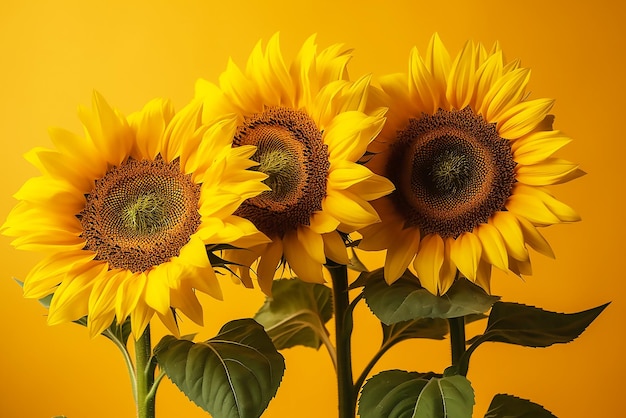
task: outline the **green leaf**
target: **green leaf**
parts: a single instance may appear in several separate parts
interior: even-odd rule
[[[458,279],[444,296],[435,296],[421,286],[417,277],[407,270],[403,276],[390,286],[385,282],[382,268],[366,275],[364,294],[366,302],[374,314],[384,323],[388,325],[393,323],[421,318],[452,318],[474,314],[485,313],[500,297],[489,295],[481,288],[465,279]]]
[[[203,343],[195,343],[188,340],[178,339],[170,335],[163,337],[154,350],[158,363],[173,383],[195,403],[216,418],[259,418],[276,393],[281,381],[285,367],[284,358],[277,351],[261,325],[251,319],[240,319],[224,325],[217,336]]]
[[[546,347],[558,343],[567,343],[577,338],[608,305],[608,303],[589,310],[571,314],[552,312],[521,304],[506,302],[498,302],[493,306],[484,335],[480,339],[484,341],[502,342],[530,347]]]
[[[457,375],[439,378],[420,373],[397,370],[390,370],[382,372],[368,380],[363,388],[359,402],[359,413],[362,418],[471,418],[474,402],[474,394],[470,383],[465,377]]]
[[[472,339],[470,346],[461,359],[458,366],[459,373],[465,375],[469,367],[469,361],[472,354],[479,345],[485,342],[500,342],[529,347],[547,347],[554,344],[571,342],[581,334],[610,303],[607,303],[588,310],[570,314],[553,312],[526,305],[508,302],[496,302],[491,311],[485,333]]]
[[[401,341],[409,339],[420,338],[439,340],[443,340],[448,332],[448,324],[446,320],[439,318],[421,318],[416,320],[399,322],[389,325],[381,323],[383,332],[383,345],[393,345]]]
[[[463,376],[456,375],[440,378],[432,378],[424,388],[418,397],[413,418],[471,418],[474,402],[474,393],[470,382]]]
[[[429,382],[422,374],[415,372],[410,372],[398,370],[388,370],[380,373],[369,379],[363,387],[359,401],[359,414],[361,418],[411,418],[414,412],[416,403],[420,393]]]
[[[519,398],[512,395],[504,394],[496,394],[493,399],[485,416],[485,418],[556,418],[556,416],[542,407],[542,406],[525,399]]]
[[[328,334],[324,324],[332,318],[333,313],[331,289],[324,285],[304,282],[296,278],[275,280],[272,287],[272,297],[267,299],[263,306],[255,315],[254,319],[264,326],[277,349],[283,349],[301,345],[318,349]]]

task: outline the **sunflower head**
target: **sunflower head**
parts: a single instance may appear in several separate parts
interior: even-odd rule
[[[217,86],[201,79],[197,84],[197,96],[204,100],[203,120],[209,121],[224,113],[236,114],[238,126],[233,141],[233,147],[255,145],[257,151],[252,157],[258,164],[257,170],[267,175],[266,184],[270,189],[244,202],[235,214],[250,221],[273,241],[246,254],[235,255],[236,262],[248,267],[258,260],[256,271],[261,288],[269,294],[273,277],[280,264],[284,263],[304,281],[323,282],[322,267],[328,259],[341,263],[348,263],[344,240],[345,235],[357,229],[379,221],[379,216],[368,202],[389,193],[393,188],[390,182],[359,163],[369,144],[383,128],[385,109],[366,110],[371,78],[365,77],[353,82],[348,80],[346,68],[350,56],[341,45],[334,45],[318,53],[314,36],[306,41],[290,65],[286,65],[279,47],[279,37],[275,34],[264,49],[260,41],[253,50],[244,71],[230,61]],[[246,268],[240,274],[245,285],[253,286]]]
[[[436,295],[445,293],[459,272],[488,290],[492,266],[522,274],[531,273],[527,245],[553,257],[551,249],[536,227],[580,220],[577,214],[546,191],[545,186],[570,180],[582,174],[576,164],[550,156],[571,140],[552,128],[552,118],[549,114],[553,99],[530,99],[525,91],[529,78],[529,70],[520,66],[518,60],[507,64],[497,44],[489,53],[482,45],[468,42],[460,53],[452,59],[436,34],[431,40],[425,57],[414,48],[410,54],[408,75],[399,74],[383,77],[380,81],[383,92],[380,97],[389,105],[388,121],[373,149],[378,153],[367,165],[375,172],[389,178],[397,188],[394,193],[373,203],[382,217],[382,223],[364,228],[361,249],[387,249],[384,278],[391,283],[398,279],[411,263],[423,286]]]
[[[200,123],[201,103],[196,100],[177,113],[166,100],[155,100],[127,118],[107,104],[96,92],[92,110],[81,109],[79,113],[87,134],[83,138],[61,129],[52,129],[50,134],[57,149],[35,149],[26,156],[43,174],[26,182],[16,195],[19,202],[11,212],[2,228],[3,234],[14,237],[13,245],[18,248],[46,252],[46,257],[25,277],[24,286],[25,297],[40,298],[53,293],[48,320],[52,324],[76,320],[87,315],[90,333],[97,336],[117,318],[120,323],[130,316],[133,332],[138,337],[155,313],[175,333],[177,329],[173,311],[178,309],[197,323],[202,323],[202,310],[195,294],[196,289],[221,299],[221,292],[206,251],[205,245],[236,242],[240,245],[257,245],[268,240],[251,223],[232,214],[242,202],[266,190],[265,174],[250,169],[257,164],[248,158],[256,151],[253,146],[231,147],[236,125],[235,119],[224,118],[206,126]]]

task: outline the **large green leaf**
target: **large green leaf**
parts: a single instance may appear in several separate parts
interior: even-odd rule
[[[424,388],[418,397],[413,418],[471,418],[474,402],[474,393],[470,383],[464,376],[456,375],[439,378],[432,378]]]
[[[542,406],[527,400],[506,394],[496,394],[493,399],[485,416],[485,418],[557,418],[552,413],[544,409]]]
[[[241,319],[225,324],[217,336],[205,342],[198,343],[165,335],[154,350],[160,366],[171,380],[195,403],[216,418],[259,418],[277,392],[284,372],[285,364],[282,356],[275,348],[261,325],[251,319]]]
[[[474,394],[470,382],[463,376],[436,377],[419,373],[396,370],[388,370],[380,373],[368,380],[363,388],[359,402],[359,413],[362,418],[471,418],[474,402]]]
[[[526,305],[508,302],[497,302],[493,306],[490,314],[485,333],[473,339],[472,343],[459,362],[459,371],[462,375],[467,373],[470,357],[476,348],[484,342],[500,342],[530,347],[546,347],[559,343],[567,343],[578,337],[608,305],[608,303],[591,309],[572,314],[553,312]]]
[[[411,418],[414,413],[416,403],[419,396],[424,387],[428,384],[428,380],[420,373],[397,370],[388,370],[380,373],[369,379],[363,387],[359,401],[359,414],[361,418]]]
[[[275,280],[272,287],[272,297],[268,299],[254,317],[256,321],[263,325],[277,349],[282,349],[300,345],[316,348],[320,347],[323,339],[327,338],[328,333],[324,325],[333,317],[332,290],[325,285],[304,282],[296,278]]]
[[[499,297],[489,295],[481,288],[464,279],[458,279],[444,296],[435,296],[421,286],[418,279],[408,269],[403,276],[391,285],[385,283],[382,268],[359,278],[366,277],[364,292],[366,302],[374,314],[384,323],[388,325],[393,323],[421,318],[450,318],[482,313],[489,310]]]

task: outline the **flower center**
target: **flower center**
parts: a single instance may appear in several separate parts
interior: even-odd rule
[[[323,142],[321,133],[312,119],[305,112],[282,107],[270,107],[264,111],[246,118],[238,129],[233,141],[233,146],[254,145],[258,148],[252,159],[259,162],[258,170],[268,175],[265,183],[272,189],[245,201],[235,213],[253,222],[258,229],[270,237],[282,237],[287,231],[294,230],[300,225],[309,225],[311,216],[314,212],[322,209],[321,203],[326,194],[327,175],[330,166],[327,147]]]
[[[190,175],[183,174],[180,170],[178,159],[166,164],[160,157],[153,161],[128,159],[118,166],[112,168],[100,179],[96,181],[93,189],[86,197],[85,209],[77,215],[83,227],[82,237],[86,242],[85,249],[96,252],[96,260],[107,261],[111,269],[118,268],[141,272],[168,261],[172,257],[179,255],[180,250],[189,240],[200,224],[200,215],[197,208],[200,196],[200,185],[193,182]]]
[[[500,137],[495,128],[495,124],[488,124],[468,107],[462,110],[445,111],[440,109],[437,113],[410,120],[406,129],[398,133],[397,140],[392,147],[387,169],[390,178],[398,189],[392,196],[396,206],[404,216],[406,225],[420,228],[424,234],[435,233],[443,237],[456,237],[487,221],[492,214],[503,209],[515,180],[515,163],[509,141]]]

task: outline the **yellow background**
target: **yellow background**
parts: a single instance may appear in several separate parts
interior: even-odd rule
[[[493,292],[507,299],[558,311],[579,311],[609,301],[614,302],[580,339],[571,344],[544,349],[527,349],[500,344],[483,345],[474,356],[468,376],[476,389],[476,417],[482,417],[492,396],[502,391],[540,402],[560,417],[622,417],[626,303],[624,277],[624,100],[626,96],[624,49],[626,12],[617,2],[606,0],[580,3],[569,1],[372,1],[310,0],[294,1],[146,1],[142,2],[28,1],[3,1],[0,11],[0,220],[16,202],[10,196],[36,171],[20,157],[33,146],[51,146],[45,129],[54,125],[81,132],[75,110],[78,104],[89,104],[92,88],[128,114],[155,96],[169,97],[179,109],[191,98],[194,82],[199,76],[216,81],[229,56],[242,65],[255,42],[279,30],[284,51],[289,58],[310,34],[316,32],[322,48],[338,41],[356,49],[350,69],[353,76],[405,71],[410,48],[415,44],[424,52],[430,35],[437,30],[453,54],[470,38],[488,45],[499,39],[508,59],[521,58],[523,65],[533,69],[530,87],[533,97],[556,97],[556,126],[576,140],[559,154],[580,164],[590,174],[572,183],[553,188],[556,195],[582,213],[583,223],[551,227],[545,231],[557,254],[556,262],[533,253],[534,275],[523,282],[513,275],[495,276]],[[72,324],[47,327],[44,309],[34,301],[24,299],[11,277],[24,277],[38,257],[13,250],[4,236],[0,241],[0,416],[36,418],[65,414],[70,418],[133,417],[134,411],[128,378],[116,348],[102,337],[90,340],[82,327]],[[287,369],[280,392],[267,411],[265,417],[336,417],[334,378],[327,352],[308,349],[285,350]],[[186,322],[184,331],[200,331],[199,338],[211,338],[226,320],[253,315],[263,300],[258,291],[245,291],[225,281],[226,303],[205,299],[207,327],[199,330]],[[388,353],[377,370],[393,368],[440,371],[450,362],[446,343],[407,342]],[[379,328],[363,306],[359,308],[354,344],[356,370],[361,369],[379,342]],[[166,380],[158,395],[158,417],[206,417]],[[371,256],[368,264],[374,268],[377,259]]]

